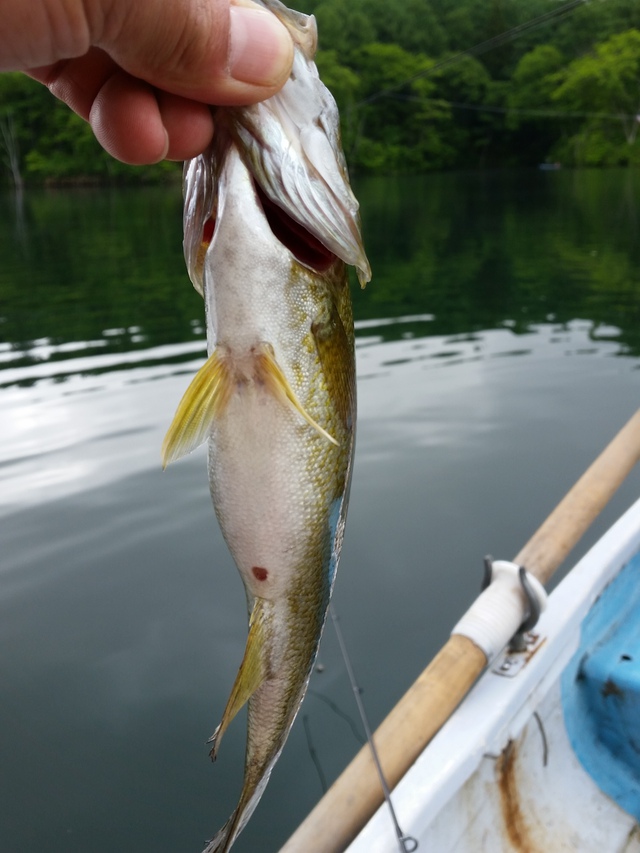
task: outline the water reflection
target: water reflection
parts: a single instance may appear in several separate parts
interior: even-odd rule
[[[495,328],[512,321],[517,332],[550,319],[564,323],[579,317],[619,328],[630,353],[640,353],[640,244],[637,238],[637,203],[640,175],[630,170],[605,172],[507,173],[457,174],[359,181],[365,232],[376,280],[364,291],[353,287],[357,319],[433,314],[433,333],[444,334]],[[8,225],[0,230],[0,341],[28,359],[34,343],[45,338],[55,344],[94,340],[114,351],[176,343],[202,336],[202,304],[187,281],[181,254],[181,202],[178,188],[144,190],[32,191],[25,195],[26,246],[13,238],[11,223],[15,215],[10,195],[0,195],[0,220]]]
[[[30,504],[99,487],[139,471],[157,468],[159,447],[174,406],[206,355],[204,340],[122,352],[100,352],[95,341],[86,343],[92,355],[85,355],[81,342],[54,345],[46,339],[33,342],[28,365],[21,356],[17,367],[7,351],[0,374],[4,417],[0,427],[0,508],[13,511]],[[428,314],[357,322],[357,357],[360,394],[360,423],[371,418],[379,429],[388,422],[396,434],[392,441],[386,431],[383,439],[393,448],[393,441],[411,442],[413,431],[418,430],[420,443],[426,443],[437,422],[431,401],[444,395],[446,386],[468,406],[471,389],[494,384],[497,368],[486,362],[506,358],[512,370],[521,370],[512,360],[526,356],[534,360],[537,370],[564,357],[594,355],[610,357],[627,351],[620,342],[621,330],[587,321],[536,325],[517,335],[510,328],[459,335],[431,335],[434,318]],[[438,441],[456,441],[456,434],[438,429]],[[103,350],[115,335],[105,335]]]

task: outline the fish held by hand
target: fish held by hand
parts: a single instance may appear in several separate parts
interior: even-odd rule
[[[216,110],[216,136],[209,151],[185,165],[184,247],[190,277],[205,301],[209,357],[185,393],[163,444],[164,466],[208,439],[210,488],[218,521],[245,585],[249,614],[249,633],[244,657],[221,721],[212,739],[214,758],[226,728],[245,703],[249,708],[244,780],[239,802],[231,817],[207,847],[205,853],[225,853],[246,824],[260,798],[304,697],[323,629],[343,539],[353,452],[356,401],[353,323],[346,264],[354,264],[363,285],[371,276],[361,238],[357,202],[350,188],[339,136],[339,115],[334,100],[319,78],[313,61],[317,39],[314,19],[288,9],[276,0],[261,3],[280,18],[294,38],[295,54],[292,76],[278,94],[255,106]]]

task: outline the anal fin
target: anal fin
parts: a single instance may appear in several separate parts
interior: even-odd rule
[[[265,628],[265,612],[266,602],[262,599],[256,599],[250,619],[248,636],[244,656],[220,723],[209,742],[213,744],[210,755],[215,760],[220,741],[229,724],[244,705],[267,678],[266,644],[267,640]]]
[[[163,468],[180,457],[192,451],[206,440],[212,421],[222,412],[230,396],[233,381],[225,361],[214,351],[197,373],[181,399],[172,422],[164,439],[161,452]]]

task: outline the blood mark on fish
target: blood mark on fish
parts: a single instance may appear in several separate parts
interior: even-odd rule
[[[252,572],[257,581],[266,581],[268,577],[268,570],[262,567],[254,566],[252,568]]]

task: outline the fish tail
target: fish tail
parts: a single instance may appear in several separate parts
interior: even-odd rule
[[[218,832],[213,839],[207,842],[207,845],[203,853],[226,853],[231,847],[240,830],[238,828],[239,809],[236,809],[232,815],[222,828]]]
[[[268,629],[269,603],[257,597],[249,620],[249,632],[244,656],[220,723],[209,742],[213,744],[210,755],[215,760],[221,739],[229,724],[238,712],[260,687],[268,677],[268,653],[269,633]],[[204,853],[226,853],[249,820],[260,799],[269,777],[273,759],[266,767],[264,772],[250,773],[245,768],[245,777],[238,805],[228,820],[211,841],[207,843]]]
[[[249,704],[247,749],[242,790],[236,807],[226,823],[208,843],[204,853],[227,853],[248,822],[259,802],[284,744],[302,698],[317,647],[316,642],[308,666],[304,667],[280,698],[281,705],[280,712],[272,710],[275,721],[265,723],[260,709],[253,703],[265,703],[265,697],[262,691],[269,691],[271,649],[278,642],[274,633],[272,604],[264,599],[256,598],[251,615],[248,640],[243,659],[220,724],[213,737],[214,745],[211,753],[214,758],[224,731],[245,702]],[[256,731],[269,724],[274,730],[266,743],[256,744]],[[299,662],[300,655],[290,648],[285,656],[290,658],[292,653]]]
[[[251,817],[257,805],[261,798],[270,776],[271,770],[279,754],[279,750],[270,758],[264,773],[260,774],[257,782],[253,779],[245,779],[241,796],[238,805],[225,824],[208,843],[203,853],[227,853]]]

